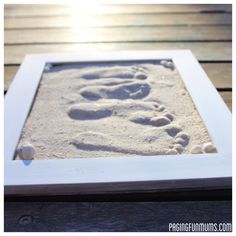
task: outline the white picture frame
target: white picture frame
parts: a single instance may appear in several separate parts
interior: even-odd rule
[[[107,193],[155,190],[158,191],[196,189],[224,189],[231,188],[232,170],[232,115],[226,105],[190,50],[172,50],[170,51],[131,51],[61,54],[43,54],[27,55],[19,69],[5,97],[4,117],[5,121],[4,147],[5,179],[5,195],[61,195],[87,193]],[[102,158],[91,158],[40,160],[13,160],[15,152],[20,136],[34,99],[42,74],[47,63],[53,64],[115,61],[159,60],[162,59],[171,59],[174,63],[216,147],[218,152],[209,154],[188,154],[161,156],[116,157]]]

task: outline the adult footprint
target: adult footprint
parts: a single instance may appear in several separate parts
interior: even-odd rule
[[[81,133],[77,135],[72,139],[71,143],[77,148],[82,150],[91,151],[101,151],[114,152],[126,154],[145,155],[158,155],[165,154],[168,150],[167,145],[171,140],[169,136],[161,130],[151,129],[153,130],[147,130],[140,136],[138,140],[143,140],[141,147],[138,143],[133,143],[133,145],[130,145],[130,141],[126,136],[122,139],[118,139],[108,135],[102,133],[94,132],[87,132]],[[163,143],[166,143],[165,147],[158,147],[157,143],[158,143],[161,138]]]
[[[97,100],[102,98],[111,99],[118,99],[122,100],[127,99],[140,99],[145,97],[149,94],[150,90],[150,86],[146,83],[138,83],[134,82],[134,83],[125,84],[109,86],[90,86],[80,89],[79,92],[83,97],[89,100]]]
[[[112,103],[106,101],[102,101],[98,103],[81,103],[75,104],[69,107],[67,114],[73,119],[81,120],[88,119],[88,120],[99,119],[107,117],[113,115],[111,116],[127,117],[131,116],[134,112],[141,111],[145,112],[146,111],[152,111],[159,107],[159,104],[155,102],[147,102],[135,100],[131,100],[121,101],[117,100],[119,101]]]
[[[134,134],[135,138],[131,138],[131,139],[127,136],[121,136],[121,134],[115,135],[117,134],[109,135],[104,133],[96,132],[83,132],[78,134],[71,140],[71,144],[77,148],[81,150],[90,151],[97,151],[114,152],[126,154],[145,155],[145,156],[152,155],[177,154],[183,153],[185,147],[188,143],[189,137],[186,133],[182,132],[178,132],[175,137],[170,136],[167,130],[173,128],[173,126],[162,128],[158,128],[154,127],[138,130],[141,131]],[[184,141],[186,143],[181,143]]]
[[[104,78],[110,78],[129,79],[134,78],[143,80],[147,78],[147,75],[145,71],[140,67],[135,67],[117,66],[111,66],[113,67],[91,68],[88,70],[83,71],[79,76],[89,80]]]

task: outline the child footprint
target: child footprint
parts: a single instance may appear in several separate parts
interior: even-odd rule
[[[109,135],[103,133],[97,132],[84,132],[77,135],[72,139],[71,144],[75,146],[77,148],[82,150],[93,151],[103,151],[112,152],[135,155],[157,155],[164,154],[167,152],[167,148],[158,148],[156,144],[148,142],[144,142],[142,146],[136,145],[139,143],[138,142],[133,144],[135,145],[130,145],[129,140],[126,136],[122,139],[117,139]],[[159,133],[153,132],[155,133],[151,133],[148,130],[148,134],[145,134],[147,138],[147,136],[156,136],[156,140],[160,138],[161,134],[163,137],[164,133],[160,134],[160,130],[159,129]],[[140,139],[144,137],[143,136],[138,138]],[[164,137],[168,139],[167,135]]]
[[[88,151],[101,151],[121,153],[126,154],[148,156],[153,155],[178,154],[182,152],[184,148],[180,144],[172,148],[169,147],[174,138],[168,134],[167,129],[172,129],[173,126],[165,128],[156,128],[154,127],[145,129],[135,135],[135,139],[132,139],[132,146],[129,137],[115,137],[115,135],[109,135],[104,133],[98,132],[84,132],[80,133],[73,137],[70,143],[78,149]],[[181,136],[181,131],[179,131],[179,132]],[[142,143],[142,145],[138,144]]]
[[[67,112],[68,116],[73,119],[82,120],[88,120],[99,119],[111,116],[115,116],[124,117],[131,116],[134,112],[139,111],[152,111],[158,107],[158,103],[154,102],[147,102],[135,100],[128,100],[126,101],[120,101],[113,103],[107,102],[109,101],[104,101],[97,103],[80,103],[70,106]]]

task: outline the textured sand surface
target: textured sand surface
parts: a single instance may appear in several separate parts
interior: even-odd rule
[[[44,73],[32,110],[27,120],[18,147],[18,151],[24,143],[31,143],[35,149],[34,159],[72,158],[145,155],[178,154],[190,153],[191,148],[197,145],[202,146],[211,141],[207,131],[177,71],[171,63],[156,62],[110,63],[70,65],[55,66],[48,71]]]

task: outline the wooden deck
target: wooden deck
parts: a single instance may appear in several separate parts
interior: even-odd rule
[[[76,7],[57,5],[5,5],[4,17],[5,30],[4,65],[4,89],[6,93],[17,70],[25,55],[29,53],[57,53],[104,50],[141,50],[190,49],[196,56],[229,108],[232,109],[232,10],[231,5],[134,5],[130,6],[122,5],[105,5],[95,8],[83,9]],[[232,218],[231,209],[230,193],[225,191],[219,191],[215,193],[209,192],[200,198],[200,193],[188,193],[180,196],[176,193],[168,194],[161,197],[157,193],[125,195],[121,196],[77,196],[72,198],[72,202],[65,203],[66,199],[54,199],[47,203],[45,199],[31,199],[27,202],[23,199],[6,199],[5,208],[5,231],[168,231],[168,222],[215,222],[231,222]],[[132,201],[128,203],[111,203],[110,201]],[[107,201],[102,203],[94,202],[86,203],[85,200],[100,201]]]

